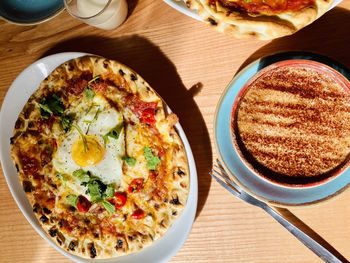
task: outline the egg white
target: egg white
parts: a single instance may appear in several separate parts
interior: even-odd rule
[[[122,114],[115,110],[103,97],[95,96],[92,101],[82,101],[82,103],[87,105],[81,105],[75,109],[79,112],[72,112],[83,117],[77,119],[76,123],[85,135],[94,135],[101,146],[105,148],[105,153],[102,160],[96,164],[83,167],[79,166],[72,158],[72,146],[75,141],[79,140],[81,135],[79,133],[73,126],[70,131],[62,140],[58,142],[58,148],[53,158],[53,167],[60,173],[72,175],[74,171],[81,169],[85,171],[90,171],[93,175],[98,177],[106,184],[114,183],[120,185],[122,173],[122,158],[125,154],[125,136],[124,129],[122,129],[118,138],[118,139],[110,137],[105,141],[103,137],[115,127],[122,124],[123,120]]]

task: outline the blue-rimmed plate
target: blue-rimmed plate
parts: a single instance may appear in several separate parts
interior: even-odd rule
[[[293,59],[304,59],[311,60],[323,63],[335,69],[350,80],[350,71],[343,65],[327,57],[307,52],[286,52],[264,57],[253,62],[238,73],[227,87],[219,101],[214,118],[214,137],[218,155],[226,170],[240,186],[261,200],[272,205],[283,206],[298,206],[316,203],[321,201],[326,200],[344,190],[350,185],[350,169],[347,170],[330,182],[325,184],[310,188],[287,188],[282,186],[274,185],[256,176],[243,164],[233,146],[231,138],[230,121],[232,107],[236,97],[241,89],[247,81],[263,68],[279,61]]]
[[[36,24],[41,23],[50,19],[60,13],[64,8],[63,0],[0,0],[0,17],[5,20],[11,23],[22,25],[32,25]]]

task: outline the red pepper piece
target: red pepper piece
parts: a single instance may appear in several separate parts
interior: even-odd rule
[[[135,219],[139,219],[137,220],[144,218],[145,216],[145,212],[141,209],[139,208],[135,210],[131,215],[132,218]]]
[[[142,178],[135,178],[137,179],[133,179],[129,185],[128,190],[129,193],[138,192],[143,188],[143,183],[144,179]]]
[[[158,174],[154,171],[151,171],[149,175],[150,180],[154,182],[156,181],[157,177]]]
[[[146,108],[146,109],[142,111],[141,118],[140,117],[141,122],[151,125],[152,125],[156,122],[155,115],[155,109],[153,108]]]
[[[131,96],[127,98],[126,102],[130,107],[135,114],[140,118],[141,117],[144,110],[149,109],[156,109],[157,105],[157,102],[146,102],[142,100],[136,96]]]
[[[79,212],[83,212],[84,213],[89,211],[87,210],[89,210],[91,206],[91,202],[88,199],[81,195],[79,195],[78,198],[77,204],[77,208]]]
[[[108,86],[107,83],[103,82],[96,82],[89,85],[97,92],[99,92],[103,93],[107,90]]]
[[[116,192],[114,196],[113,202],[115,206],[116,209],[119,209],[125,205],[127,200],[127,196],[125,192]]]

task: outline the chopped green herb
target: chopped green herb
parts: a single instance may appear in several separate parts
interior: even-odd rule
[[[43,104],[39,104],[39,105],[41,112],[41,116],[45,119],[49,118],[53,113],[48,106],[49,105]]]
[[[88,148],[87,141],[84,134],[79,126],[75,124],[72,124],[72,128],[73,126],[78,132],[81,137],[81,138],[83,142],[84,148],[84,152],[85,150],[85,153]]]
[[[85,183],[89,182],[90,181],[90,177],[88,173],[88,172],[85,171],[81,169],[77,170],[73,172],[73,176],[77,178],[80,182]]]
[[[136,159],[132,157],[128,157],[126,156],[122,158],[129,166],[134,166],[136,163]]]
[[[99,107],[98,108],[95,114],[93,119],[90,121],[89,122],[88,129],[87,127],[86,135],[89,131],[90,127],[92,123],[93,122],[97,120],[98,116],[101,112],[101,111]]]
[[[87,187],[86,194],[89,194],[91,202],[101,202],[107,198],[113,197],[113,196],[115,192],[115,185],[113,184],[106,185],[98,178],[94,176],[88,171],[84,171],[83,169],[80,169],[73,172],[73,176],[77,178],[81,183],[81,185]]]
[[[87,87],[89,88],[85,88],[84,93],[85,97],[89,99],[93,99],[94,95],[95,97],[95,93],[91,88]]]
[[[52,95],[42,99],[39,105],[41,109],[41,114],[43,118],[47,118],[51,116],[53,114],[59,116],[60,116],[63,114],[64,110],[64,106],[60,98],[56,94],[52,94]]]
[[[104,183],[97,179],[92,179],[94,180],[90,180],[87,185],[88,189],[87,192],[90,196],[91,197],[91,201],[96,202],[100,201],[105,197],[104,194],[107,188],[107,187]]]
[[[78,206],[77,205],[78,200],[78,196],[71,194],[67,196],[66,199],[69,205],[73,206],[74,207]]]
[[[86,112],[86,116],[94,107],[99,107],[99,105],[97,104],[91,103],[91,104],[87,110]]]
[[[112,197],[113,197],[113,196],[115,192],[115,187],[112,185],[108,185],[105,192],[105,195],[107,198]]]
[[[93,122],[97,120],[99,115],[101,112],[100,108],[99,106],[96,112],[92,121]]]
[[[101,203],[104,207],[109,213],[114,214],[115,212],[115,206],[113,205],[109,202],[105,200],[104,199]]]
[[[97,76],[93,77],[93,79],[91,79],[88,83],[88,85],[92,83],[93,82],[94,82],[102,76],[98,75],[95,75]]]
[[[47,99],[47,103],[49,107],[53,112],[55,114],[59,115],[63,113],[64,111],[64,106],[60,98],[55,94],[52,95],[52,96]]]
[[[104,142],[104,146],[106,146],[106,145],[109,141],[108,135],[107,134],[102,136]]]
[[[90,195],[91,199],[91,201],[98,201],[102,200],[102,197],[99,185],[96,181],[91,181],[93,182],[88,183],[88,194]]]
[[[104,136],[106,136],[116,139],[118,139],[121,132],[124,126],[122,122],[121,124],[118,125],[113,129]]]
[[[156,170],[157,167],[160,162],[160,158],[157,156],[153,155],[152,151],[150,147],[145,147],[144,150],[144,155],[147,162],[147,168],[150,170]]]
[[[61,122],[62,128],[63,128],[65,132],[67,132],[71,129],[73,122],[73,115],[69,114],[64,114],[61,118]]]

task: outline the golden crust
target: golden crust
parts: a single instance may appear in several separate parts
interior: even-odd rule
[[[272,39],[292,34],[311,23],[324,14],[329,9],[333,2],[333,0],[316,0],[315,5],[307,8],[305,8],[298,12],[287,12],[272,16],[252,16],[237,12],[232,12],[218,3],[215,7],[209,5],[208,0],[183,0],[189,8],[197,11],[204,21],[213,26],[220,32],[231,34],[238,38],[255,37],[259,39],[266,40]]]
[[[189,188],[189,172],[185,150],[180,138],[173,127],[178,118],[173,114],[167,115],[161,99],[154,91],[139,75],[120,63],[100,57],[88,56],[68,61],[57,68],[41,83],[38,90],[31,96],[18,118],[11,142],[11,155],[17,169],[20,180],[36,215],[43,228],[56,243],[70,253],[87,258],[110,258],[136,252],[153,242],[164,234],[181,212],[186,204]],[[123,113],[124,119],[129,121],[124,130],[132,132],[137,131],[137,139],[126,146],[129,156],[140,156],[136,149],[149,144],[164,152],[157,174],[157,178],[153,178],[148,174],[144,179],[144,188],[138,193],[128,193],[128,200],[125,206],[120,209],[112,216],[97,203],[93,204],[88,213],[81,213],[64,204],[62,194],[65,190],[65,184],[57,176],[52,164],[52,159],[45,157],[54,155],[56,140],[65,134],[57,120],[53,120],[53,124],[42,123],[41,114],[39,104],[42,99],[53,93],[58,94],[62,99],[66,110],[80,103],[81,94],[75,94],[76,90],[68,90],[71,86],[79,89],[74,80],[88,73],[92,76],[100,75],[102,80],[108,80],[108,84],[101,93]],[[155,128],[149,129],[139,121],[126,102],[126,98],[132,96],[144,102],[156,103],[157,108],[155,117],[156,121]],[[133,178],[135,170],[123,163],[123,176],[121,184],[116,191],[127,191],[128,185]],[[141,208],[146,214],[142,220],[133,220],[131,214],[137,208]],[[48,145],[52,145],[51,152],[47,153]],[[160,194],[156,195],[157,191],[163,190]],[[126,141],[130,139],[127,132]],[[69,184],[73,179],[67,178]],[[144,161],[141,155],[140,162]]]

